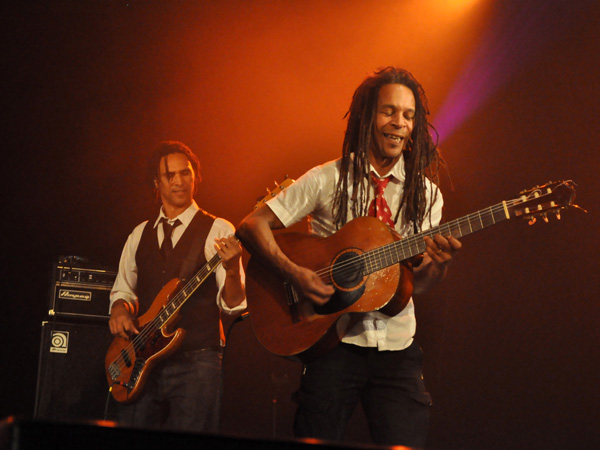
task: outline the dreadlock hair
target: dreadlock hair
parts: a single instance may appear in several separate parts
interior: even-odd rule
[[[147,174],[148,180],[154,191],[156,201],[160,201],[156,185],[156,184],[160,178],[160,162],[162,158],[170,154],[179,153],[185,155],[190,162],[195,175],[194,193],[196,193],[201,179],[201,172],[200,174],[201,165],[199,159],[191,150],[188,146],[181,142],[175,141],[162,141],[154,148],[147,167]],[[169,173],[168,161],[166,158],[165,163],[166,172]]]
[[[426,208],[426,177],[438,185],[439,181],[438,173],[441,161],[437,146],[437,131],[435,142],[430,132],[430,127],[435,133],[435,128],[428,122],[427,117],[429,113],[426,96],[422,87],[409,71],[393,67],[387,67],[366,78],[355,91],[348,111],[344,117],[348,119],[343,145],[340,177],[337,183],[332,211],[337,229],[346,223],[348,212],[348,182],[352,178],[352,187],[351,208],[352,218],[367,215],[369,200],[369,150],[380,143],[374,138],[379,92],[382,86],[396,83],[406,86],[413,92],[416,107],[413,130],[403,154],[406,176],[404,182],[402,198],[394,219],[396,223],[404,206],[404,218],[407,223],[411,221],[420,228],[428,214],[431,219],[431,204]],[[436,187],[434,198],[438,195]]]

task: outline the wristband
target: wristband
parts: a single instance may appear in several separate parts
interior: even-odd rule
[[[130,302],[124,301],[123,305],[128,312],[129,314],[133,315],[133,307],[128,303]]]

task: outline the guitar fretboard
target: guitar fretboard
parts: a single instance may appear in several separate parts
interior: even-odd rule
[[[218,266],[221,262],[221,257],[216,253],[202,268],[199,272],[196,273],[174,297],[170,299],[154,320],[158,329],[163,326],[172,316],[199,287],[206,279]]]
[[[451,235],[458,238],[468,235],[508,219],[505,201],[497,204],[462,217],[403,239],[372,250],[361,255],[365,275],[373,273],[397,263],[411,258],[422,253],[427,249],[423,238],[427,236],[432,237],[437,234],[444,236]]]

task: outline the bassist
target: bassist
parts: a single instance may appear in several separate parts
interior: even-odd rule
[[[367,78],[355,91],[347,117],[348,121],[341,158],[313,168],[278,196],[245,218],[239,226],[238,235],[253,256],[261,257],[279,270],[301,296],[317,305],[326,305],[336,290],[314,271],[293,262],[277,244],[272,230],[288,227],[309,215],[310,232],[323,236],[331,236],[353,218],[374,215],[403,236],[437,226],[441,220],[443,200],[437,187],[439,158],[437,147],[430,133],[426,98],[420,84],[407,71],[389,67]],[[412,298],[403,310],[391,317],[379,311],[365,313],[346,333],[340,344],[324,355],[306,362],[297,396],[298,405],[294,427],[296,437],[309,437],[337,441],[343,438],[346,425],[359,401],[363,404],[374,443],[385,445],[425,446],[431,401],[422,379],[422,352],[414,340],[416,323]],[[461,244],[456,238],[437,235],[433,239],[425,237],[426,250],[420,265],[414,268],[414,293],[423,292],[446,276],[447,267]]]
[[[245,309],[244,274],[241,263],[241,247],[233,235],[235,230],[228,221],[210,215],[199,208],[194,199],[201,178],[199,160],[184,143],[168,141],[157,145],[149,163],[150,182],[161,207],[156,217],[137,226],[129,237],[123,250],[117,278],[111,294],[111,315],[109,326],[113,335],[131,339],[140,333],[134,321],[135,317],[147,310],[163,286],[172,279],[188,277],[218,252],[222,263],[181,309],[176,327],[184,328],[187,333],[181,348],[158,364],[150,373],[140,398],[132,404],[120,405],[119,418],[123,425],[138,427],[200,432],[217,432],[220,406],[222,347],[225,343],[220,318],[221,311],[231,315]]]

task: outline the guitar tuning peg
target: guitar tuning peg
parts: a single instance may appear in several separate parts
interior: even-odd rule
[[[541,216],[544,221],[544,222],[548,223],[549,221],[548,216],[547,218],[547,214],[543,213],[545,214],[542,214]]]
[[[556,210],[558,211],[555,211],[555,217],[556,215],[557,220],[561,220],[560,210]]]
[[[533,225],[535,224],[537,220],[536,218],[532,216],[529,221],[528,224],[529,225]]]

